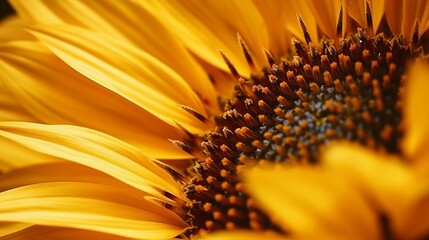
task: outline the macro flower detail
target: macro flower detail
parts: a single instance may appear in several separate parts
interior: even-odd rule
[[[118,1],[32,0],[31,5],[22,0],[10,0],[20,19],[4,23],[2,31],[13,33],[13,37],[0,39],[0,81],[1,105],[0,142],[6,151],[0,158],[0,221],[5,230],[0,235],[4,239],[26,238],[138,239],[158,239],[211,237],[216,232],[224,230],[242,230],[229,236],[310,239],[354,236],[390,239],[395,237],[416,239],[426,236],[426,220],[414,232],[403,230],[411,224],[414,207],[425,201],[425,181],[418,183],[426,168],[418,156],[427,131],[426,117],[415,117],[425,97],[410,81],[423,81],[414,72],[408,76],[410,65],[426,66],[429,36],[427,31],[429,24],[424,1],[402,2],[404,9],[398,19],[392,17],[398,10],[386,1],[272,1],[265,4],[259,1],[144,1],[130,0]],[[386,199],[403,188],[412,189],[396,202],[404,208],[397,211]],[[371,168],[384,171],[387,184],[370,184],[375,178]],[[353,219],[342,223],[335,221],[349,212]],[[375,151],[386,163],[373,156]]]

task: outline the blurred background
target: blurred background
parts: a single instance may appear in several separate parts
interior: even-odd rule
[[[9,5],[7,0],[0,0],[0,19],[2,19],[7,16],[13,13],[14,12],[10,5]]]

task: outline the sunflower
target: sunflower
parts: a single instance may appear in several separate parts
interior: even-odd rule
[[[427,239],[429,235],[429,221],[427,217],[429,200],[429,181],[427,177],[429,169],[429,154],[424,143],[428,136],[428,114],[420,112],[422,104],[427,103],[426,90],[428,86],[427,78],[429,70],[427,65],[419,65],[413,68],[407,88],[405,104],[405,118],[409,127],[403,143],[403,155],[381,153],[369,150],[367,148],[346,142],[334,144],[322,151],[321,164],[317,166],[305,166],[295,167],[275,166],[251,169],[245,177],[249,190],[261,205],[288,235],[288,237],[272,233],[256,233],[248,231],[239,231],[232,233],[217,233],[204,239],[261,239],[265,236],[274,239]]]
[[[0,40],[1,117],[0,138],[3,153],[0,157],[0,204],[1,238],[8,239],[150,239],[193,238],[222,230],[248,229],[272,237],[310,238],[354,235],[361,231],[372,237],[380,236],[380,232],[406,238],[426,237],[426,221],[414,231],[407,232],[416,211],[425,201],[425,164],[406,163],[425,155],[415,148],[424,140],[426,128],[424,113],[418,110],[424,100],[423,87],[408,87],[423,82],[420,75],[427,76],[426,70],[407,78],[408,66],[426,59],[429,19],[425,1],[387,3],[380,1],[148,1],[11,0],[19,17],[2,24],[0,31],[17,33]],[[398,208],[385,200],[404,189],[409,189],[397,200]],[[340,145],[329,150],[339,140],[354,142],[361,147]],[[388,180],[386,184],[371,184],[377,174]],[[253,236],[254,232],[237,232],[228,237]],[[380,216],[387,223],[378,229],[375,216]],[[350,222],[338,221],[350,212]],[[27,34],[12,26],[24,25]],[[392,159],[386,163],[379,158]]]

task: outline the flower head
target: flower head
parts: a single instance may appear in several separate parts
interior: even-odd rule
[[[1,90],[3,95],[0,140],[6,151],[0,158],[3,174],[0,178],[0,221],[4,222],[6,238],[44,235],[53,238],[65,237],[154,239],[191,238],[217,231],[243,229],[269,232],[267,236],[307,238],[341,236],[367,236],[375,238],[388,234],[403,237],[425,237],[425,222],[413,233],[403,235],[417,200],[424,199],[424,185],[413,185],[425,167],[415,163],[406,165],[399,160],[381,161],[367,151],[375,151],[386,158],[415,159],[426,136],[426,118],[413,118],[425,96],[413,84],[423,82],[415,76],[407,77],[408,67],[418,61],[426,61],[428,20],[424,1],[406,3],[400,19],[391,18],[396,10],[383,1],[275,1],[264,3],[257,1],[89,1],[56,1],[34,0],[29,4],[20,0],[11,1],[28,33],[0,41]],[[399,187],[410,188],[410,193],[398,199],[402,211],[396,211],[387,200]],[[322,150],[340,140],[354,142],[367,150],[354,147]],[[384,169],[385,184],[371,184],[379,169]],[[280,170],[264,171],[269,162],[281,165]],[[351,216],[349,223],[336,221],[341,216]],[[307,197],[317,195],[321,200],[310,202]],[[388,220],[381,228],[376,224]],[[417,196],[412,201],[406,196]]]

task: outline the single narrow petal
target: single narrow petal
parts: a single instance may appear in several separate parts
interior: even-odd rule
[[[427,89],[429,89],[429,83],[427,80],[429,73],[428,64],[417,63],[410,71],[406,86],[405,105],[404,110],[406,133],[404,141],[404,150],[406,154],[411,161],[416,161],[420,159],[419,156],[427,156],[429,152],[426,144],[429,138],[429,112],[425,110],[429,102],[427,94]],[[423,158],[422,161],[426,161]]]
[[[385,11],[385,0],[370,0],[370,5],[372,12],[373,23],[374,27],[374,31],[376,32],[384,15]]]
[[[402,21],[404,17],[403,10],[403,5],[409,1],[402,0],[398,0],[393,4],[389,4],[389,1],[386,1],[385,6],[385,13],[386,17],[389,27],[393,34],[399,35],[401,33],[402,27]]]
[[[0,124],[0,136],[10,139],[31,149],[52,156],[81,164],[96,169],[109,175],[134,187],[158,197],[165,198],[157,189],[162,189],[180,197],[182,195],[180,186],[169,174],[133,146],[105,134],[89,129],[79,127],[63,125],[48,125],[29,123],[14,122],[8,123],[4,122]]]
[[[301,168],[279,169],[256,169],[251,170],[245,177],[248,189],[260,206],[269,213],[275,223],[295,238],[302,239],[378,239],[379,235],[376,216],[358,193],[353,190],[352,186],[347,183],[333,172],[324,172],[317,169]]]
[[[144,153],[154,158],[167,159],[178,159],[189,158],[190,156],[174,146],[166,139],[171,138],[180,138],[180,130],[176,127],[166,123],[141,108],[102,86],[82,76],[54,55],[45,47],[38,42],[19,41],[6,44],[0,47],[0,70],[1,93],[6,92],[0,95],[0,107],[1,119],[16,121],[20,120],[47,123],[59,123],[84,126],[104,132],[126,141],[142,149]]]
[[[58,183],[44,183],[25,186],[0,193],[0,221],[11,221],[61,227],[66,227],[90,230],[138,239],[162,239],[171,238],[181,233],[188,226],[178,216],[166,209],[151,203],[141,198],[136,198],[127,194],[127,192],[117,188],[97,184],[60,182]]]
[[[73,68],[95,82],[107,88],[148,111],[173,126],[178,122],[193,132],[202,132],[208,127],[176,105],[177,104],[190,106],[201,114],[206,115],[202,102],[189,86],[184,79],[163,63],[146,53],[127,43],[104,34],[65,24],[64,25],[32,27],[31,32],[45,43],[52,51]]]
[[[33,226],[19,231],[17,231],[6,236],[0,237],[0,240],[21,240],[19,239],[46,240],[77,240],[75,239],[84,240],[132,240],[131,238],[103,233],[79,229],[65,228],[56,227],[40,226]]]
[[[13,0],[12,3],[20,16],[29,24],[41,23],[44,24],[69,24],[78,26],[98,32],[104,33],[127,42],[148,53],[167,65],[175,71],[185,79],[199,96],[204,97],[206,105],[213,110],[217,109],[216,94],[207,75],[203,70],[191,56],[184,46],[178,42],[174,35],[154,17],[145,10],[136,4],[130,1],[118,1],[114,0],[96,1],[66,0],[32,0],[32,4],[28,4],[27,0]]]
[[[254,240],[268,239],[273,240],[286,240],[291,238],[289,238],[276,233],[270,232],[245,231],[225,231],[221,232],[211,233],[201,239],[206,240],[235,240],[239,239]]]

